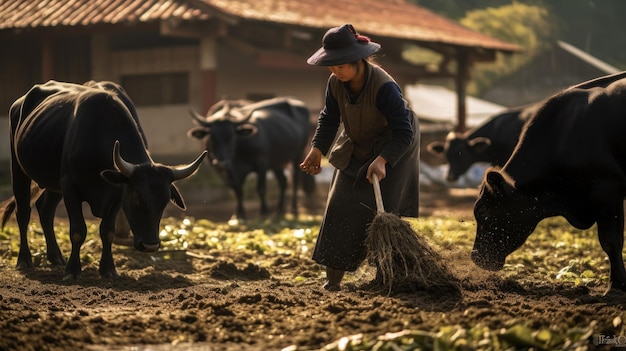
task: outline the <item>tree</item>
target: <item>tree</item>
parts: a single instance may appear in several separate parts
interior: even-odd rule
[[[544,50],[549,49],[554,41],[554,35],[555,31],[554,22],[547,9],[541,6],[527,5],[516,1],[508,5],[468,11],[465,17],[460,20],[461,25],[506,42],[516,44],[523,48],[524,52],[507,56],[500,53],[497,62],[475,66],[473,73],[473,78],[467,90],[472,94],[479,94],[481,90],[489,86],[499,77],[507,75],[517,70],[535,57]]]
[[[524,48],[524,52],[508,58],[500,58],[496,65],[482,64],[475,66],[473,79],[477,81],[470,88],[470,92],[474,93],[490,84],[500,75],[522,67],[523,63],[545,49],[549,49],[556,39],[563,40],[604,61],[618,67],[626,67],[626,46],[621,45],[623,33],[626,32],[626,22],[622,17],[626,10],[626,1],[619,0],[442,0],[407,0],[411,2],[459,22],[473,29],[496,38],[517,44]]]
[[[459,20],[465,16],[468,11],[478,9],[485,9],[489,7],[499,7],[511,4],[513,2],[519,2],[530,5],[542,5],[544,0],[465,0],[461,1],[457,0],[408,0],[415,4],[429,9],[439,14],[454,20]],[[573,0],[564,0],[569,1]]]

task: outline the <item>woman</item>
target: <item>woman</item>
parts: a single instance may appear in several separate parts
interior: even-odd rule
[[[365,244],[367,227],[376,215],[376,208],[372,182],[374,173],[379,178],[385,210],[401,216],[417,217],[419,205],[419,127],[417,119],[404,99],[400,88],[391,76],[371,60],[370,56],[382,47],[356,32],[351,24],[328,29],[322,40],[323,46],[306,61],[309,65],[327,66],[331,72],[325,93],[325,105],[320,113],[311,149],[299,167],[305,172],[313,175],[321,173],[322,155],[327,155],[330,163],[336,168],[330,188],[326,207],[312,259],[326,267],[327,281],[323,287],[328,290],[338,291],[345,271],[355,271],[367,255]]]

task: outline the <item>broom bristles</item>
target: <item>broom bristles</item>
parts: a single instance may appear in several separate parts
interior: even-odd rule
[[[368,228],[366,243],[368,255],[366,260],[371,265],[376,266],[382,279],[381,283],[388,286],[390,292],[395,287],[413,286],[412,288],[453,287],[458,287],[458,281],[444,265],[442,257],[432,249],[425,239],[417,234],[406,221],[391,213],[378,213]]]

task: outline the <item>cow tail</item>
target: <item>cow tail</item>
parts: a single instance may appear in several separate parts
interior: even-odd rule
[[[2,209],[2,216],[1,229],[4,230],[5,225],[15,210],[16,206],[15,198],[11,196],[11,198],[5,201],[0,205]]]
[[[2,211],[0,230],[4,230],[6,224],[12,215],[15,211],[16,207],[16,202],[15,197],[11,197],[0,204],[0,211]],[[31,185],[30,203],[31,207],[37,199],[43,194],[44,190],[40,188],[36,185]]]

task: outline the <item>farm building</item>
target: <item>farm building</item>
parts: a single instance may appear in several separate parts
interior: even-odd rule
[[[134,101],[155,159],[164,162],[186,158],[197,153],[199,146],[196,141],[187,138],[186,131],[191,127],[190,108],[203,112],[222,97],[257,100],[286,94],[305,100],[315,117],[321,105],[328,72],[322,68],[308,66],[305,59],[320,46],[322,36],[328,28],[348,23],[383,46],[378,60],[403,86],[415,83],[423,78],[445,78],[454,82],[459,100],[457,108],[459,118],[463,123],[465,114],[465,81],[473,64],[495,60],[498,52],[515,53],[518,47],[467,29],[453,21],[402,0],[344,0],[341,7],[328,0],[119,0],[101,1],[79,0],[5,0],[0,3],[0,44],[4,49],[0,71],[0,133],[8,135],[7,111],[11,103],[33,85],[53,79],[80,83],[90,80],[109,80],[121,83]],[[410,63],[402,55],[409,44],[437,52],[442,60],[437,63]],[[0,144],[0,161],[8,162],[9,154],[8,141]]]

